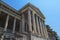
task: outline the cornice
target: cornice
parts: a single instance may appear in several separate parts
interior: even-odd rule
[[[13,12],[18,13],[18,11],[12,7],[10,6],[6,3],[2,1],[0,1],[0,5],[3,5],[4,6]]]
[[[30,3],[28,3],[17,12],[20,12],[29,7],[30,7],[35,11],[38,13],[41,13],[38,15],[41,15],[45,20],[45,17],[39,9],[39,8],[36,7]]]

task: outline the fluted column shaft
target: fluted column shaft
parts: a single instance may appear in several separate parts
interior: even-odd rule
[[[13,30],[13,33],[15,33],[16,22],[16,18],[14,18]]]
[[[39,25],[38,20],[38,16],[36,16],[37,26],[38,34],[40,34]]]
[[[5,26],[4,31],[7,31],[7,28],[9,19],[9,15],[7,15]]]
[[[28,20],[29,32],[32,32],[32,28],[31,21],[31,12],[28,8]]]
[[[21,31],[24,32],[26,31],[24,31],[25,27],[24,29],[25,25],[24,14],[22,14],[22,21],[21,19],[22,23],[22,25],[21,29],[22,27]]]
[[[45,34],[46,38],[49,38],[48,35],[47,29],[45,24],[44,23],[45,29]]]
[[[42,29],[43,37],[45,37],[44,31],[44,27],[43,20],[41,20],[42,25]]]
[[[46,32],[45,34],[46,30],[45,32],[44,20],[42,20],[42,23],[43,27],[42,25],[43,31],[43,32],[44,35],[43,35],[46,39]]]
[[[43,28],[42,24],[42,20],[40,18],[40,22],[41,34],[42,38],[43,36],[43,29],[42,26]]]
[[[40,27],[39,25],[40,30],[40,34],[42,37],[41,29],[42,31],[41,26],[41,21],[39,17],[39,23]]]
[[[32,15],[33,19],[33,22],[34,32],[37,33],[36,28],[35,18],[34,13],[32,13],[33,17]]]

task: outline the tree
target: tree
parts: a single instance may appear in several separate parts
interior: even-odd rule
[[[54,34],[56,38],[56,40],[58,40],[58,36],[56,32],[54,31],[52,31]]]
[[[51,33],[56,39],[57,40],[58,40],[58,36],[56,32],[51,29],[49,25],[46,25],[47,31]],[[48,35],[49,35],[49,34],[48,33]]]

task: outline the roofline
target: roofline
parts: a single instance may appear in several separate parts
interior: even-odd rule
[[[45,17],[41,11],[40,10],[40,9],[30,3],[28,3],[20,9],[19,8],[18,12],[21,11],[27,7],[30,7],[28,6],[33,7],[31,6],[35,7],[36,11],[37,9],[38,11],[43,17],[45,20]],[[33,8],[33,10],[34,10],[34,9]]]
[[[18,11],[12,7],[10,6],[6,3],[4,1],[0,1],[0,3],[4,5],[11,10],[17,13]]]
[[[25,8],[30,6],[30,7],[34,7],[34,9],[32,10],[37,9],[35,11],[39,12],[45,20],[45,16],[42,14],[42,12],[39,10],[40,9],[30,3],[27,3],[25,6],[23,6],[18,12],[16,9],[13,8],[14,8],[8,5],[8,4],[2,1],[0,1],[1,4],[5,5],[8,8],[11,10],[17,13],[19,13],[19,11],[23,10]],[[38,10],[38,11],[37,11]]]

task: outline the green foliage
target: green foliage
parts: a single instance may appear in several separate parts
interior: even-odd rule
[[[57,33],[51,29],[49,25],[46,25],[46,26],[50,33],[51,32],[52,32],[56,39],[57,40],[59,40],[58,37]]]

